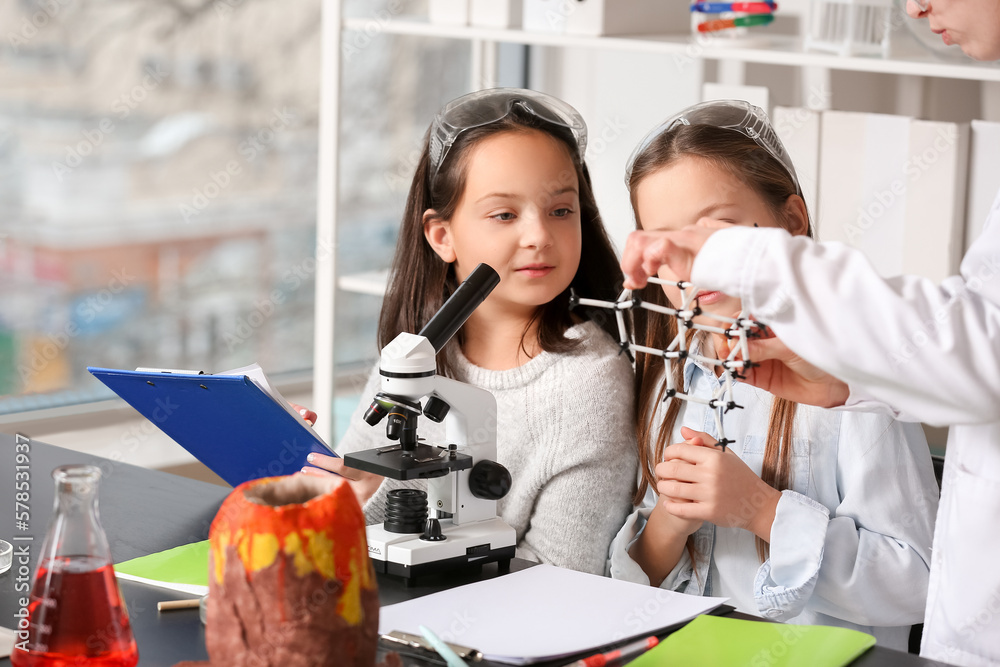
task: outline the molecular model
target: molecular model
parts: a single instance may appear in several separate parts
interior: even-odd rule
[[[681,291],[681,307],[676,309],[646,302],[625,289],[615,302],[584,298],[571,294],[570,308],[578,305],[611,309],[615,311],[620,337],[621,348],[634,360],[634,351],[663,357],[665,364],[665,402],[674,398],[705,404],[714,410],[719,445],[724,449],[735,441],[726,438],[721,416],[733,408],[743,408],[733,400],[733,380],[745,378],[739,373],[756,365],[749,360],[747,340],[764,330],[764,325],[740,315],[735,319],[703,311],[697,303],[698,289],[690,282],[671,282],[650,276],[648,282],[656,285],[675,284]],[[630,342],[625,324],[624,311],[637,307],[677,318],[678,334],[664,351]],[[682,363],[689,357],[711,366],[721,366],[723,370],[721,388],[709,400],[686,394],[673,383],[672,363]],[[726,359],[714,359],[691,353],[687,347],[687,334],[688,330],[697,330],[724,335],[728,338],[736,340]],[[693,322],[693,318],[701,314],[722,322],[727,328],[708,326]]]

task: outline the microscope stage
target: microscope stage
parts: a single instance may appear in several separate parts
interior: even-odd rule
[[[441,477],[449,473],[472,468],[473,460],[471,456],[437,446],[418,443],[412,451],[403,450],[400,444],[350,453],[343,457],[346,466],[398,480],[423,479]]]

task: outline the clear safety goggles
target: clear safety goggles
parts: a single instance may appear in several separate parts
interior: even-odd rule
[[[688,108],[665,121],[648,133],[633,152],[629,159],[625,177],[628,184],[635,161],[657,137],[682,125],[707,125],[737,131],[752,139],[783,165],[795,184],[797,195],[802,193],[791,159],[770,123],[765,112],[761,108],[741,100],[706,101]]]
[[[567,129],[575,139],[582,161],[587,145],[587,129],[583,118],[572,106],[552,96],[532,90],[512,88],[493,88],[470,93],[448,103],[435,117],[432,123],[429,136],[429,146],[431,181],[435,178],[456,139],[465,131],[499,121],[508,116],[516,106],[546,122]]]
[[[927,11],[930,5],[930,0],[905,0],[904,5],[908,2],[913,4],[922,12]]]

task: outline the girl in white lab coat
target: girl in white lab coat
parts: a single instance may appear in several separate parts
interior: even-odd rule
[[[928,449],[920,427],[877,415],[831,411],[783,400],[742,382],[735,385],[736,408],[722,417],[730,447],[718,448],[714,417],[706,406],[676,399],[665,402],[664,372],[674,372],[674,386],[707,399],[720,386],[719,367],[694,357],[724,358],[730,348],[725,336],[701,332],[692,336],[693,355],[665,370],[664,358],[648,354],[637,357],[638,439],[641,478],[635,509],[611,546],[611,574],[615,577],[693,594],[727,596],[740,611],[787,622],[844,626],[870,632],[882,645],[905,650],[911,625],[922,621],[927,588],[933,520],[939,496]],[[810,235],[809,217],[790,160],[760,110],[745,103],[721,102],[697,105],[660,126],[643,142],[629,165],[628,183],[638,226],[644,230],[676,230],[707,216],[746,227],[780,227],[795,235]],[[678,332],[674,317],[634,308],[636,342],[663,350]],[[706,312],[733,317],[743,309],[739,300],[713,290],[697,295],[702,312],[694,322],[719,326]],[[680,304],[678,287],[649,285],[641,293],[643,299],[665,305]],[[658,276],[676,282],[676,276],[664,266]]]

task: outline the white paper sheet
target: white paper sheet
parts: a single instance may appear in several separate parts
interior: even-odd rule
[[[207,595],[209,591],[209,587],[195,584],[188,584],[168,582],[133,575],[119,572],[115,572],[116,577],[120,579],[144,584],[196,596],[203,596]]]
[[[665,627],[687,621],[720,605],[728,599],[692,596],[547,565],[539,565],[521,571],[385,607],[380,610],[380,634],[397,630],[419,634],[419,625],[425,625],[443,640],[483,651],[485,659],[514,664],[525,664],[587,651],[630,637],[651,635]]]
[[[11,655],[16,637],[16,633],[12,630],[4,627],[0,627],[0,658],[6,658]]]
[[[287,400],[278,391],[272,384],[258,363],[256,363],[239,368],[221,372],[215,375],[234,376],[242,375],[248,377],[255,385],[272,398],[280,405],[291,415],[297,419],[302,419],[301,415],[293,409]]]

